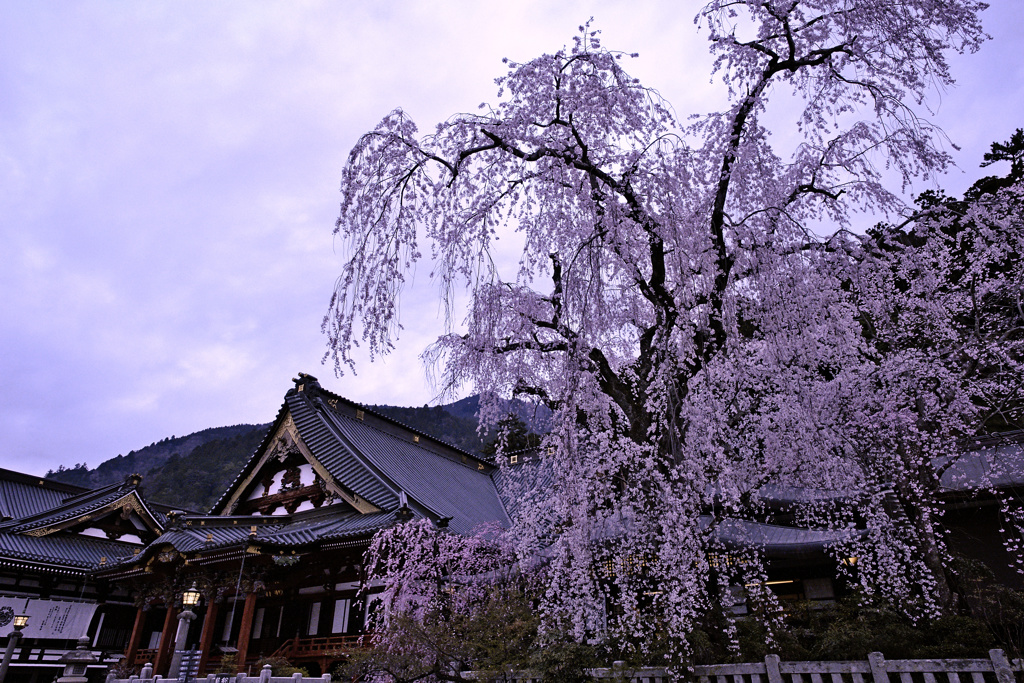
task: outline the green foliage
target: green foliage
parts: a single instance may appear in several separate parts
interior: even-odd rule
[[[974,197],[984,194],[990,194],[1002,188],[1007,187],[1024,178],[1024,129],[1018,128],[1006,143],[993,142],[989,152],[985,153],[982,167],[986,167],[992,164],[1002,161],[1009,161],[1011,165],[1010,173],[1004,177],[991,176],[978,180],[966,194],[967,197]]]
[[[535,647],[529,660],[529,669],[538,673],[543,683],[585,683],[595,680],[586,670],[603,664],[597,660],[597,654],[594,647],[576,642],[568,636],[548,637],[539,647]]]
[[[785,661],[823,660],[865,660],[869,652],[880,652],[888,659],[941,658],[985,658],[990,648],[1001,647],[1013,654],[1013,644],[997,634],[998,629],[1024,631],[1024,594],[990,584],[985,590],[993,599],[986,603],[993,611],[992,620],[976,612],[972,616],[952,614],[927,622],[913,623],[892,606],[883,601],[859,595],[851,595],[830,606],[812,603],[787,604],[782,628],[770,630],[763,621],[752,615],[736,619],[734,635],[730,635],[727,619],[716,604],[688,637],[694,665],[761,661],[768,654],[777,654]],[[994,612],[1002,608],[997,618]]]
[[[811,623],[815,626],[812,630],[817,636],[812,652],[814,658],[830,660],[866,659],[870,652],[880,652],[888,658],[910,658],[923,644],[923,634],[896,611],[885,605],[875,605],[858,596],[842,601],[833,608],[812,615]]]
[[[585,670],[599,664],[594,646],[577,643],[566,635],[538,633],[539,619],[525,593],[511,585],[492,590],[471,614],[432,612],[421,622],[405,617],[395,618],[384,642],[377,647],[351,653],[348,660],[336,668],[334,676],[346,680],[365,680],[375,677],[400,683],[418,680],[431,676],[440,680],[462,680],[460,672],[475,671],[481,680],[504,680],[510,671],[531,671],[544,682],[581,683],[591,680]]]
[[[86,487],[90,487],[90,471],[86,462],[81,462],[69,468],[62,465],[55,470],[48,470],[44,477],[53,480],[72,485]]]
[[[1000,647],[1012,657],[1024,657],[1024,592],[1012,589],[997,582],[991,571],[983,562],[959,558],[954,565],[958,574],[967,606],[974,619],[986,627]]]
[[[497,433],[482,446],[481,453],[486,456],[492,458],[497,454],[499,445],[503,445],[503,452],[510,453],[539,447],[541,440],[540,436],[530,431],[525,422],[517,415],[513,413],[499,421],[497,427]]]
[[[95,488],[122,482],[128,475],[137,473],[144,475],[144,486],[148,497],[156,502],[165,502],[160,496],[153,495],[154,489],[151,480],[158,476],[165,465],[176,455],[180,458],[187,458],[199,447],[214,442],[223,442],[223,447],[228,451],[235,439],[258,435],[260,440],[269,425],[236,425],[232,426],[205,429],[185,436],[165,438],[144,448],[108,459],[91,471],[83,462],[72,468],[60,468],[47,474],[50,479],[88,488]],[[196,509],[198,498],[192,498],[188,488],[190,480],[181,480],[181,496],[166,502],[187,509]],[[212,459],[208,462],[200,461],[201,469],[225,469],[216,464],[223,458],[232,456],[220,450],[215,444],[205,454]],[[227,477],[220,473],[221,478],[216,484],[222,490],[235,475],[242,461],[233,463],[235,468]]]
[[[267,426],[262,425],[221,438],[204,442],[185,455],[174,454],[161,467],[150,472],[144,482],[147,497],[163,504],[188,510],[205,511],[213,505],[263,440]]]
[[[790,629],[777,630],[773,633],[763,622],[755,618],[748,618],[738,622],[736,626],[736,635],[742,661],[762,661],[767,654],[778,654],[782,659],[792,661],[806,660],[811,658],[807,648],[801,643],[796,630]]]
[[[262,671],[263,667],[267,665],[271,665],[271,673],[272,677],[289,677],[296,673],[300,673],[304,677],[309,677],[309,672],[304,668],[294,666],[289,660],[283,657],[263,657],[256,662],[255,671]]]
[[[225,653],[219,661],[217,669],[215,673],[222,674],[234,674],[237,670],[237,653]]]
[[[736,619],[732,627],[719,605],[713,605],[688,637],[692,665],[762,661],[767,654],[776,653],[785,661],[818,660],[865,660],[870,652],[880,652],[888,659],[986,658],[991,648],[1002,647],[1015,657],[1021,642],[1006,640],[1024,634],[1024,593],[989,584],[975,596],[974,616],[952,614],[927,622],[912,623],[895,608],[878,599],[855,594],[828,606],[811,603],[788,604],[780,628],[770,629],[754,614]],[[339,679],[362,680],[378,675],[395,683],[405,683],[433,675],[435,680],[462,680],[460,672],[477,671],[484,680],[506,681],[510,671],[529,672],[544,682],[584,683],[593,679],[587,674],[590,668],[610,666],[612,661],[623,658],[629,667],[671,664],[661,656],[670,649],[653,643],[648,661],[632,661],[628,652],[613,651],[574,641],[569,635],[540,632],[538,619],[526,595],[519,590],[495,590],[484,607],[471,616],[433,614],[423,623],[398,619],[389,640],[395,645],[355,653],[334,672]],[[1002,628],[1003,638],[994,632]]]
[[[784,659],[837,660],[866,659],[869,652],[880,652],[889,659],[985,657],[997,641],[982,621],[968,616],[951,614],[930,621],[912,622],[893,606],[881,600],[853,594],[824,609],[811,603],[794,606],[787,614],[785,631],[775,636],[781,646],[774,650]]]

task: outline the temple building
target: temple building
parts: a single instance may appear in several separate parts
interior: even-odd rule
[[[138,609],[126,650],[128,663],[151,661],[157,673],[168,672],[182,593],[195,582],[204,597],[185,645],[202,651],[200,674],[230,664],[242,671],[260,657],[281,656],[315,671],[328,671],[346,649],[358,646],[368,606],[359,598],[362,556],[374,532],[403,520],[424,516],[458,533],[468,533],[482,523],[496,522],[507,527],[510,521],[493,476],[497,469],[492,463],[397,423],[321,388],[315,378],[300,374],[259,448],[208,514],[169,513],[164,531],[140,553],[97,569],[96,580],[126,588],[135,597]]]
[[[0,635],[6,637],[16,615],[28,615],[28,620],[13,656],[8,681],[49,682],[64,669],[58,660],[70,650],[74,650],[78,639],[87,634],[100,658],[94,668],[99,671],[120,658],[135,617],[134,600],[125,585],[96,580],[93,570],[132,558],[163,533],[165,508],[148,504],[141,495],[138,476],[129,477],[124,483],[90,490],[0,468]]]

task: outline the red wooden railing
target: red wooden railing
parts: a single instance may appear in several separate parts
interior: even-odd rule
[[[373,634],[364,634],[360,635],[340,635],[317,637],[295,638],[286,641],[273,653],[272,657],[283,657],[290,660],[309,659],[339,654],[353,650],[372,647]]]

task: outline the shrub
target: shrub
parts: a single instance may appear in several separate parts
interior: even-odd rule
[[[283,657],[265,657],[260,659],[256,663],[255,669],[258,673],[266,665],[270,665],[272,677],[286,677],[291,676],[296,673],[299,673],[306,677],[310,675],[306,669],[294,666],[289,660]]]

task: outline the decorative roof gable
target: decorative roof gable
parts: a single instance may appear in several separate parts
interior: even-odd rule
[[[351,453],[339,453],[329,434],[309,416],[301,403],[287,401],[263,443],[240,475],[214,508],[214,513],[224,515],[274,515],[289,514],[313,507],[344,502],[346,507],[365,514],[378,512],[396,500],[395,495],[384,485]],[[296,413],[302,426],[297,424]]]
[[[79,531],[89,528],[104,529],[107,536],[113,538],[130,533],[141,540],[143,536],[155,537],[162,533],[163,527],[159,517],[149,508],[139,491],[140,475],[131,475],[122,484],[114,484],[68,497],[60,504],[32,515],[10,521],[0,527],[5,533],[41,537],[61,531]]]
[[[149,507],[138,489],[142,478],[134,474],[124,482],[93,490],[87,490],[51,482],[25,482],[26,475],[4,471],[0,475],[0,481],[7,483],[6,491],[14,490],[21,498],[15,502],[24,515],[0,523],[0,562],[9,566],[31,568],[35,571],[60,574],[81,574],[95,567],[120,561],[139,552],[141,545],[163,533],[163,517]]]
[[[295,388],[288,391],[279,413],[267,437],[211,513],[220,515],[263,514],[280,515],[302,510],[293,504],[302,495],[319,507],[313,496],[334,497],[362,514],[392,512],[404,507],[412,515],[451,520],[451,528],[458,533],[468,533],[476,526],[486,523],[510,524],[491,476],[493,464],[322,389],[314,377],[300,373]],[[282,504],[287,501],[293,505],[290,509]]]

